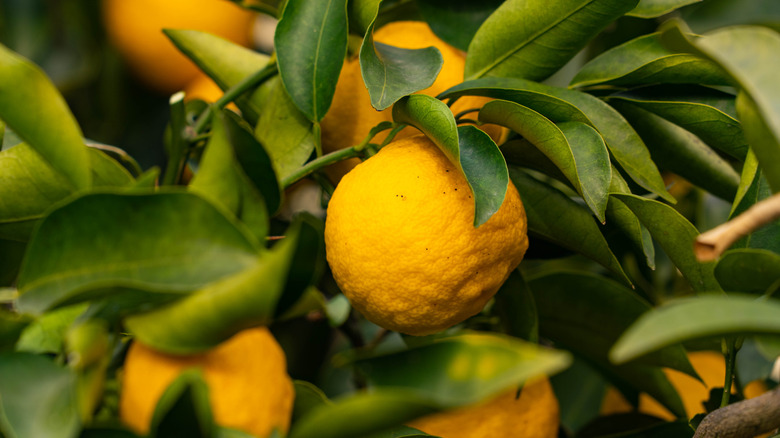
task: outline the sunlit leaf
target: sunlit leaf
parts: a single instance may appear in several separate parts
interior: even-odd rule
[[[313,2],[304,0],[288,0],[275,31],[274,43],[280,76],[289,95],[300,111],[312,122],[318,122],[323,118],[329,108],[335,92],[336,82],[342,67],[347,48],[347,0],[325,0]]]
[[[616,363],[622,363],[665,347],[687,341],[726,335],[780,334],[780,303],[772,299],[757,299],[753,296],[712,294],[674,300],[643,315],[630,327],[616,343],[610,353],[610,358]]]
[[[638,5],[626,15],[644,18],[656,18],[688,5],[700,2],[703,0],[640,0]]]
[[[21,294],[18,300],[19,310],[37,314],[64,303],[93,297],[114,287],[165,293],[185,293],[254,265],[259,250],[241,227],[210,203],[191,193],[170,192],[151,194],[127,194],[101,193],[82,196],[53,211],[42,220],[29,244],[27,254],[19,276],[18,286]]]
[[[16,346],[17,351],[24,351],[39,354],[47,353],[54,354],[59,354],[63,353],[64,339],[67,331],[77,318],[85,312],[87,306],[83,303],[78,305],[70,306],[48,312],[35,320],[24,330]]]
[[[600,31],[609,24],[636,6],[638,0],[570,0],[554,2],[507,0],[487,18],[474,36],[469,46],[465,70],[465,79],[473,79],[485,76],[504,76],[525,78],[533,80],[545,79],[565,64]]]

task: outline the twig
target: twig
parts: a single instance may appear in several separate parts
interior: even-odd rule
[[[771,197],[757,203],[735,218],[711,230],[699,235],[695,241],[694,249],[698,261],[711,261],[716,259],[736,241],[758,229],[780,218],[780,192]]]
[[[780,427],[780,385],[772,390],[757,397],[745,400],[717,409],[706,416],[697,428],[694,438],[750,438],[771,431]]]

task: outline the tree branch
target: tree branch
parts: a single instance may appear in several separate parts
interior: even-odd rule
[[[780,427],[780,385],[772,390],[757,397],[741,401],[716,410],[707,415],[697,428],[694,438],[750,438],[771,431]]]
[[[694,250],[698,261],[711,261],[716,259],[736,241],[758,229],[780,218],[780,192],[766,199],[755,204],[739,216],[711,230],[699,235],[695,241]]]

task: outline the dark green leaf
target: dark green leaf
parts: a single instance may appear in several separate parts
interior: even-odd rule
[[[682,18],[696,33],[702,33],[716,28],[739,24],[762,24],[771,25],[780,21],[780,4],[773,0],[743,0],[736,2],[729,0],[708,0],[694,7],[683,9]]]
[[[378,11],[380,6],[381,0],[352,0],[347,2],[347,8],[349,23],[349,27],[350,33],[357,34],[363,37],[377,16]]]
[[[485,20],[495,9],[501,5],[502,0],[488,0],[476,2],[469,0],[418,0],[418,6],[423,17],[437,36],[449,44],[465,52],[474,35]]]
[[[780,255],[770,251],[758,249],[739,249],[726,252],[718,261],[714,271],[715,276],[724,290],[728,291],[764,293],[780,281]]]
[[[232,275],[211,283],[183,298],[170,304],[148,312],[129,316],[125,320],[126,327],[143,343],[158,350],[178,354],[189,354],[207,350],[246,328],[270,323],[276,312],[281,312],[303,294],[319,272],[321,236],[308,221],[300,221],[293,224],[283,240],[270,251],[259,257],[254,264]]]
[[[761,169],[761,174],[768,183],[773,192],[780,190],[780,146],[779,137],[775,134],[762,116],[754,101],[744,92],[740,92],[737,98],[737,109],[745,131],[745,135],[758,162]]]
[[[569,86],[578,87],[598,84],[609,85],[636,85],[660,83],[672,83],[726,85],[730,84],[729,77],[714,63],[694,55],[675,52],[663,46],[659,32],[639,37],[608,50],[585,64],[572,80]]]
[[[23,143],[0,152],[0,189],[4,193],[0,200],[0,237],[12,240],[27,241],[34,226],[48,209],[74,192],[73,187],[69,185],[64,176],[53,167],[34,149],[27,144]],[[95,148],[86,148],[92,172],[91,180],[94,187],[128,186],[134,181],[130,174],[116,162]]]
[[[396,353],[383,354],[365,358],[358,357],[354,364],[376,387],[403,388],[417,394],[419,398],[432,401],[440,408],[452,408],[475,403],[495,395],[512,386],[521,384],[529,379],[543,375],[552,375],[569,365],[571,358],[565,352],[548,349],[516,339],[495,334],[473,332],[454,336],[435,339]]]
[[[151,194],[127,194],[101,193],[82,196],[53,211],[42,220],[31,240],[19,277],[18,286],[21,294],[18,303],[20,311],[39,314],[47,309],[72,301],[83,300],[114,287],[170,293],[183,293],[198,289],[209,283],[254,265],[259,251],[246,231],[207,201],[191,193],[170,192]]]
[[[215,427],[209,400],[209,389],[199,370],[186,370],[179,375],[168,387],[158,400],[151,422],[151,428],[153,436],[166,437],[172,437],[177,436],[197,438],[209,438],[213,436]]]
[[[75,375],[68,369],[55,364],[49,358],[28,353],[0,354],[0,431],[10,437],[32,437],[69,438],[78,436],[81,425],[77,408],[75,389]]]
[[[612,101],[613,106],[618,109],[640,135],[650,151],[653,160],[661,167],[683,177],[692,183],[731,203],[736,194],[740,179],[736,171],[722,158],[692,133],[652,113],[624,101]]]
[[[685,350],[680,346],[665,349],[628,364],[617,366],[610,363],[608,357],[609,349],[625,330],[643,313],[650,310],[651,306],[642,300],[631,290],[608,279],[591,274],[557,271],[542,276],[528,279],[528,285],[534,293],[540,320],[539,327],[541,335],[585,358],[607,375],[649,394],[677,414],[684,413],[684,408],[675,390],[664,376],[661,367],[672,367],[695,377],[696,373],[687,358]]]
[[[735,96],[712,88],[692,85],[670,85],[668,86],[650,86],[615,95],[609,97],[609,101],[626,100],[639,107],[660,116],[681,127],[695,134],[707,144],[740,160],[744,160],[749,148],[736,113]]]
[[[19,338],[27,326],[31,323],[31,319],[27,317],[1,309],[0,310],[0,353],[14,349],[15,346]]]
[[[491,138],[483,131],[471,125],[457,127],[454,117],[448,107],[438,99],[424,95],[412,95],[402,99],[393,106],[393,117],[396,122],[409,124],[421,130],[442,150],[449,159],[464,175],[474,195],[475,205],[474,225],[478,226],[486,222],[502,206],[509,180],[503,155]]]
[[[500,317],[507,333],[512,336],[532,342],[538,342],[538,317],[533,296],[522,276],[518,270],[514,270],[495,295],[496,304],[493,308]]]
[[[610,196],[607,207],[607,213],[608,223],[616,225],[628,238],[634,247],[638,254],[643,255],[649,268],[655,269],[655,248],[652,237],[646,227],[643,226],[637,217],[628,207],[613,196]],[[610,193],[623,193],[630,194],[630,189],[625,181],[617,170],[613,168],[612,177],[612,181],[610,187]]]
[[[563,429],[572,432],[578,431],[585,425],[599,415],[603,398],[607,390],[607,382],[603,377],[584,361],[575,357],[571,366],[562,372],[552,377],[550,381],[559,404],[560,414],[560,422]]]
[[[598,33],[609,24],[636,6],[638,0],[570,0],[551,3],[540,1],[507,0],[480,27],[469,46],[465,70],[465,78],[472,79],[488,76],[502,76],[526,78],[533,80],[545,79],[565,64]]]
[[[90,162],[80,128],[62,96],[43,71],[28,60],[11,51],[6,47],[0,44],[0,82],[2,89],[0,96],[0,117],[15,133],[20,139],[29,144],[54,171],[62,175],[63,181],[69,190],[85,189],[91,186]]]
[[[15,284],[18,273],[26,247],[26,243],[24,242],[0,239],[0,287],[7,287]]]
[[[368,438],[414,438],[431,437],[432,435],[427,434],[417,429],[411,427],[405,426],[399,426],[388,430],[374,434],[371,434]]]
[[[381,111],[391,106],[404,96],[411,94],[429,87],[433,84],[442,67],[443,59],[438,49],[434,47],[429,47],[422,49],[404,49],[373,41],[373,23],[368,31],[360,49],[360,62],[362,75],[370,96],[371,103],[374,108]]]
[[[516,78],[484,78],[462,83],[442,93],[440,97],[456,97],[467,94],[474,94],[509,100],[505,95],[524,96],[517,91],[532,92],[526,95],[531,101],[517,101],[521,104],[537,111],[556,122],[573,120],[589,124],[601,134],[614,159],[626,172],[630,177],[642,187],[660,196],[670,202],[676,202],[666,190],[661,176],[651,159],[649,152],[639,136],[620,114],[615,109],[596,97],[573,90],[554,87]],[[538,99],[539,94],[545,94],[568,103],[568,106],[550,105],[551,99]],[[573,108],[577,111],[573,113],[580,116],[576,119],[559,118],[562,109],[569,109]],[[550,114],[545,111],[550,108],[556,110],[557,114]],[[544,108],[535,106],[533,101],[540,101]]]
[[[606,146],[598,133],[587,125],[579,122],[564,122],[557,126],[539,113],[516,103],[498,100],[489,102],[480,110],[479,118],[482,122],[493,123],[508,127],[532,143],[554,163],[586,202],[589,207],[600,220],[604,222],[608,189],[612,171]]]
[[[610,353],[610,359],[616,363],[623,363],[662,348],[683,342],[718,336],[760,334],[780,334],[780,303],[772,299],[757,299],[753,296],[712,294],[673,300],[662,306],[644,314],[627,330],[615,344]]]
[[[695,291],[703,292],[708,291],[716,291],[721,290],[713,275],[714,262],[702,263],[697,260],[693,250],[693,244],[699,233],[691,223],[671,207],[658,201],[643,198],[638,196],[625,194],[612,194],[632,210],[687,280]]]
[[[331,104],[335,90],[337,79],[342,67],[347,48],[347,0],[323,0],[314,2],[303,0],[288,0],[275,31],[274,44],[281,78],[288,93],[299,110],[312,122],[319,122],[324,116]]]
[[[640,0],[638,5],[626,15],[643,18],[656,18],[688,5],[700,2],[702,0]]]
[[[517,188],[523,201],[527,216],[529,232],[535,234],[564,247],[578,252],[608,268],[627,284],[631,284],[620,264],[610,249],[596,222],[587,210],[573,201],[563,193],[552,187],[537,180],[518,169],[510,166],[510,177]]]
[[[758,202],[772,195],[771,190],[762,173],[758,168],[758,163],[754,153],[750,150],[744,164],[739,191],[733,203],[730,218],[736,217]],[[764,249],[780,253],[780,219],[764,226],[734,244],[731,248],[738,248],[743,247]]]
[[[314,385],[306,381],[294,380],[295,397],[291,422],[294,424],[298,419],[305,416],[314,409],[320,406],[325,406],[333,404],[322,391]]]

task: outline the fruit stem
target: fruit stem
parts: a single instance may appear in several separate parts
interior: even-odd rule
[[[313,135],[315,144],[315,149],[316,157],[319,158],[323,156],[322,145],[321,130],[321,126],[319,122],[314,122],[312,128]]]
[[[726,365],[725,379],[722,398],[720,407],[726,407],[729,403],[731,390],[734,378],[735,363],[737,350],[736,345],[736,340],[732,338],[725,339],[726,345],[725,357]]]
[[[350,147],[332,152],[315,159],[298,168],[295,172],[282,179],[281,183],[283,190],[296,182],[321,168],[345,159],[358,157],[361,154],[354,147]]]

